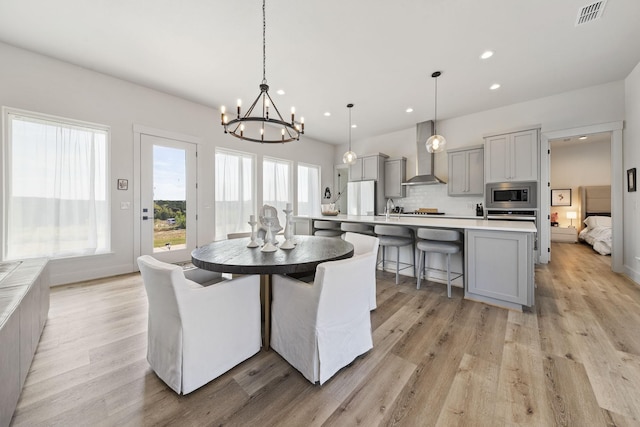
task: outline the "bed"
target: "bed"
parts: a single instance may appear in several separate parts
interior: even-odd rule
[[[611,188],[608,184],[607,186],[588,186],[580,187],[581,201],[581,223],[583,227],[578,236],[580,240],[592,246],[595,251],[602,255],[611,255],[612,236],[611,217]]]

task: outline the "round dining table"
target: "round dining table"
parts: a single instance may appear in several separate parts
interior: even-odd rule
[[[269,349],[270,337],[271,274],[298,274],[314,272],[317,265],[324,262],[349,258],[353,256],[354,248],[352,244],[336,237],[329,237],[297,235],[293,239],[296,244],[295,248],[286,250],[279,247],[273,252],[262,252],[260,247],[252,248],[246,247],[250,243],[250,238],[244,238],[216,241],[193,250],[191,255],[193,264],[199,268],[216,272],[238,274],[260,274],[263,287],[263,302],[264,318],[263,345],[265,349]]]

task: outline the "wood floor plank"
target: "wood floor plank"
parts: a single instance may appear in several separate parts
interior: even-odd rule
[[[326,424],[339,426],[348,425],[379,425],[397,397],[416,368],[414,364],[392,354],[388,354],[380,364],[386,367],[365,384],[361,384],[351,395],[347,397],[336,411],[327,419]]]
[[[468,354],[464,354],[436,424],[446,426],[454,425],[458,426],[468,424],[469,420],[473,420],[473,425],[490,427],[495,425],[495,398],[498,381],[499,363],[490,361]]]
[[[574,426],[607,425],[605,411],[599,407],[584,367],[580,364],[565,358],[549,355],[543,361],[547,391],[547,396],[555,426]]]
[[[433,342],[426,350],[423,358],[401,394],[400,394],[388,416],[384,420],[385,425],[412,425],[418,419],[424,426],[435,425],[444,402],[448,394],[469,340],[474,333],[472,325],[476,322],[482,309],[483,305],[464,300],[458,305],[454,314],[443,330],[434,338]],[[400,357],[404,357],[396,352],[393,352]]]

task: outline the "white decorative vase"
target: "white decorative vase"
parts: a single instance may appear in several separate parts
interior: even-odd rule
[[[285,242],[279,246],[283,249],[291,249],[295,248],[295,244],[293,240],[293,227],[291,215],[293,211],[292,209],[284,209],[283,211],[286,216],[286,222],[285,226],[284,233]]]

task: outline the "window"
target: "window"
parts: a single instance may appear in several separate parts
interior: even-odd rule
[[[225,239],[229,233],[250,231],[249,216],[255,212],[254,156],[250,154],[219,149],[216,149],[215,158],[215,211],[216,219],[215,236],[217,240]]]
[[[320,205],[321,198],[320,193],[320,167],[315,165],[310,165],[299,163],[298,166],[298,187],[297,192],[298,196],[297,211],[297,215],[306,215],[311,216],[321,214]]]
[[[53,258],[101,253],[110,251],[110,202],[107,189],[108,175],[109,127],[27,112],[3,109],[6,120],[5,148],[4,217],[3,259],[14,259],[40,257],[49,257]]]
[[[285,223],[285,216],[282,211],[286,208],[286,202],[292,202],[291,175],[291,162],[284,160],[264,157],[263,162],[263,203],[273,206],[277,209],[280,225],[284,227]]]

